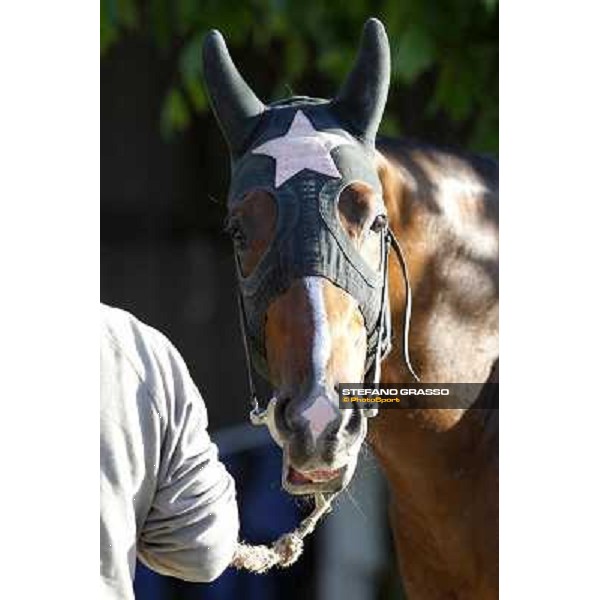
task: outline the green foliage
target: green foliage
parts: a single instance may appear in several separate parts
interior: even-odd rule
[[[139,28],[139,12],[136,0],[101,0],[101,52],[104,53],[117,41],[122,33]]]
[[[167,137],[185,129],[193,114],[207,111],[207,101],[202,84],[201,49],[203,34],[212,27],[223,31],[233,54],[245,60],[251,55],[257,72],[247,72],[248,79],[261,78],[261,84],[270,86],[264,100],[280,98],[293,92],[323,95],[323,82],[331,92],[340,84],[353,61],[362,24],[370,16],[378,16],[386,25],[392,49],[392,87],[395,97],[407,97],[417,89],[422,90],[413,120],[424,123],[445,119],[459,131],[465,132],[463,141],[474,149],[497,152],[498,137],[498,0],[279,0],[101,0],[101,50],[104,57],[124,36],[136,35],[151,39],[163,56],[172,58],[175,65],[171,84],[165,96],[161,118],[161,130]],[[395,105],[389,105],[383,125],[384,133],[402,134],[402,116]],[[306,83],[319,81],[319,90],[307,88]]]
[[[183,130],[189,125],[190,119],[190,112],[189,107],[184,98],[182,91],[177,88],[172,88],[168,90],[165,98],[161,114],[161,131],[164,137],[168,139],[177,133]]]
[[[409,27],[401,38],[397,47],[394,58],[395,72],[405,83],[412,83],[416,77],[434,64],[436,57],[436,52],[435,47],[431,38],[427,31],[418,26],[414,25]]]

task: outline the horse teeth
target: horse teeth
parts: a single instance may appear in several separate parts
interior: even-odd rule
[[[326,482],[340,475],[341,469],[329,470],[324,469],[302,472],[290,467],[288,474],[288,480],[292,483],[298,484],[315,483]]]

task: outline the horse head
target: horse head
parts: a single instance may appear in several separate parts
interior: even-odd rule
[[[268,427],[284,454],[283,486],[293,494],[340,491],[352,477],[360,447],[366,435],[368,410],[339,408],[338,387],[341,382],[376,381],[386,342],[385,325],[389,320],[389,304],[387,300],[387,215],[376,165],[375,139],[387,97],[390,73],[389,45],[383,25],[373,18],[366,22],[356,62],[336,97],[331,100],[297,97],[266,105],[258,99],[234,66],[220,32],[209,32],[204,45],[204,72],[211,104],[230,149],[231,163],[227,228],[234,242],[243,326],[253,367],[270,381],[275,391],[268,412]]]

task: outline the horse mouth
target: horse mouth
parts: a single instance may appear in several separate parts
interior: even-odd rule
[[[345,485],[345,478],[347,467],[329,470],[327,469],[321,469],[309,471],[300,471],[289,465],[286,472],[284,470],[283,486],[289,493],[298,495],[325,492],[339,492]]]

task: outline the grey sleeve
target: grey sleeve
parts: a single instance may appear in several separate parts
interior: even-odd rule
[[[156,490],[152,504],[138,539],[138,557],[157,572],[189,581],[211,581],[217,578],[230,563],[237,543],[239,524],[234,481],[219,460],[216,446],[212,443],[206,430],[207,418],[205,405],[181,358],[175,349],[169,344],[166,360],[159,361],[164,387],[161,394],[166,400],[166,414],[161,416],[163,432]]]

